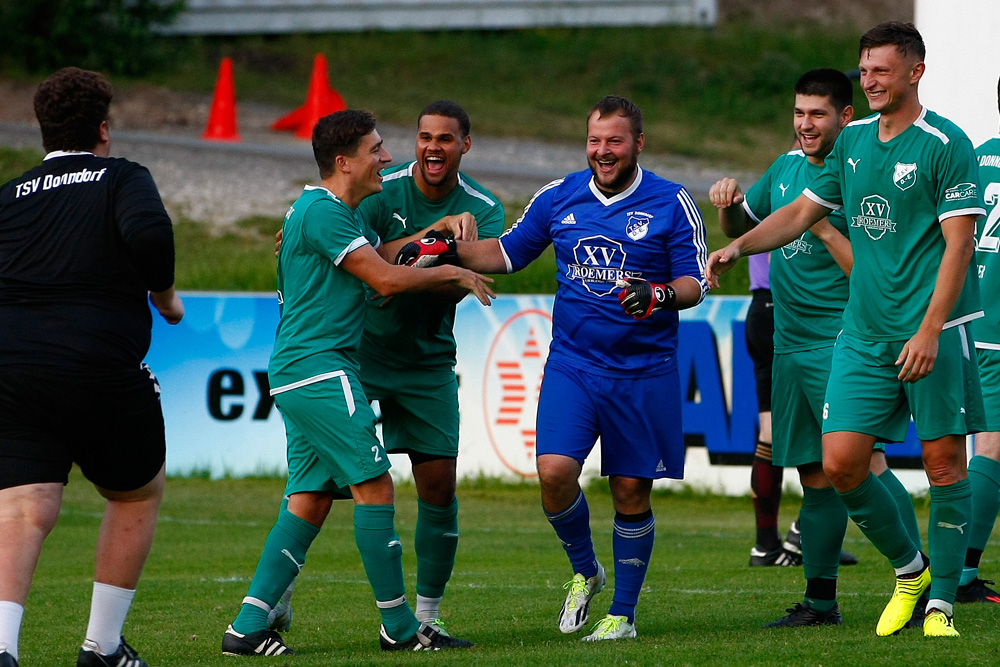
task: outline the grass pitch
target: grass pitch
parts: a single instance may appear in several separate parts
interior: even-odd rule
[[[281,479],[237,480],[170,479],[156,541],[125,629],[126,637],[153,667],[250,664],[299,666],[428,664],[445,665],[869,665],[988,665],[1000,662],[1000,605],[961,605],[955,619],[962,638],[926,640],[918,630],[878,639],[873,627],[892,587],[892,570],[852,524],[845,547],[860,557],[860,565],[842,569],[840,603],[845,619],[844,626],[764,631],[760,626],[783,615],[805,590],[801,568],[751,568],[746,565],[754,531],[750,500],[674,493],[656,493],[657,543],[638,611],[636,639],[588,645],[558,632],[556,621],[571,571],[557,539],[542,515],[535,486],[474,483],[460,487],[462,537],[456,568],[442,610],[451,632],[477,643],[473,650],[426,655],[383,654],[378,647],[378,615],[354,544],[350,502],[338,502],[313,546],[293,599],[294,621],[285,638],[298,654],[284,659],[223,657],[220,650],[221,634],[237,612],[265,538],[275,518],[283,487]],[[21,664],[27,667],[72,664],[87,625],[92,577],[92,558],[103,502],[76,471],[66,491],[61,520],[47,542],[34,581],[21,634]],[[397,488],[397,529],[403,541],[408,595],[414,600],[415,566],[412,545],[416,510],[413,486]],[[611,573],[611,498],[600,481],[588,491],[598,555]],[[998,573],[998,540],[994,538],[983,559],[982,572],[987,577]],[[610,586],[594,599],[592,622],[605,614],[613,593]],[[799,505],[796,498],[786,498],[780,523],[786,529]],[[922,502],[917,514],[926,525],[927,512]]]

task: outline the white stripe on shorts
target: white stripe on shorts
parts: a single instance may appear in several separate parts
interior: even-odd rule
[[[325,373],[314,376],[282,386],[271,388],[269,392],[272,396],[305,386],[318,382],[336,377],[345,375],[344,371],[339,370]]]
[[[340,377],[343,392],[350,417],[355,413],[356,406],[352,391],[350,386],[349,379],[343,370],[339,370],[321,374],[292,383],[271,389],[269,393],[273,396],[277,394],[282,393],[305,386],[336,377]]]
[[[960,338],[962,343],[963,355],[966,360],[971,360],[971,352],[969,343],[969,339],[967,331],[967,325],[963,324],[958,327]]]

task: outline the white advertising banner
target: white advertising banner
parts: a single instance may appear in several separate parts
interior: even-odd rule
[[[154,317],[153,343],[147,359],[160,381],[168,444],[167,468],[170,475],[207,474],[213,477],[281,474],[285,471],[285,438],[282,420],[270,396],[266,370],[278,320],[277,300],[271,295],[184,293],[186,316],[176,328]],[[552,295],[500,296],[489,309],[468,298],[458,305],[455,334],[458,345],[457,371],[460,386],[461,434],[458,476],[534,479],[535,408],[551,334]],[[741,494],[749,492],[749,463],[756,443],[757,409],[752,366],[744,341],[744,319],[749,297],[710,297],[699,307],[681,312],[678,355],[683,403],[680,415],[689,447],[684,484],[724,493]],[[888,452],[896,464],[919,464],[919,449],[911,436],[905,444],[890,445]],[[407,457],[393,455],[394,476],[409,477]],[[596,456],[591,457],[584,473],[597,474]]]

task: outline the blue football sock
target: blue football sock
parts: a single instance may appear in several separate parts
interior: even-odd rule
[[[597,561],[591,536],[589,506],[582,490],[576,500],[567,508],[557,513],[551,514],[546,511],[546,516],[556,532],[572,564],[574,573],[582,574],[587,579],[597,574]]]
[[[635,611],[639,596],[648,568],[653,549],[655,533],[655,519],[651,510],[637,515],[624,515],[617,512],[614,523],[613,546],[615,562],[615,587],[613,600],[608,614],[618,616],[626,616],[630,624],[634,623]]]

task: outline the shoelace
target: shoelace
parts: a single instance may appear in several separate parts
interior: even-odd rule
[[[571,595],[574,596],[570,609],[575,608],[577,602],[576,598],[580,596],[590,596],[590,591],[585,579],[579,579],[575,578],[563,585],[563,589],[569,589]]]
[[[620,617],[608,615],[592,627],[595,634],[605,635],[617,631],[622,622]]]

